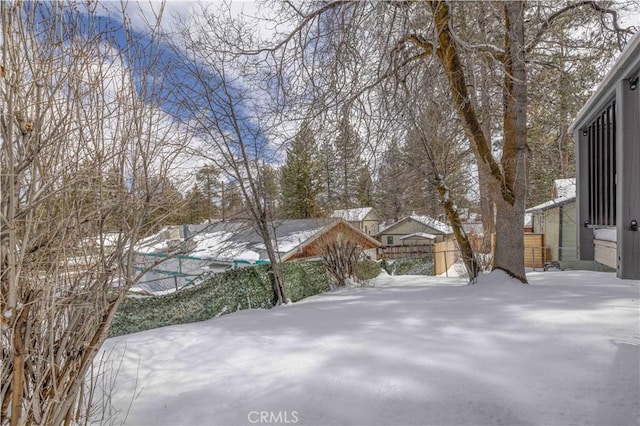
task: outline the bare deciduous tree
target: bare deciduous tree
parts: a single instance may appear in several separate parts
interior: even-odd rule
[[[14,426],[26,424],[54,425],[87,422],[92,400],[85,386],[95,356],[107,336],[108,327],[123,297],[142,274],[134,269],[135,244],[143,229],[161,218],[153,213],[167,203],[158,196],[175,159],[180,138],[173,123],[160,112],[157,86],[160,69],[153,64],[154,37],[134,40],[126,24],[122,30],[128,47],[119,45],[117,34],[101,25],[94,4],[1,2],[2,48],[0,84],[0,209],[0,313],[2,321],[2,363],[0,369],[0,422]]]
[[[287,22],[286,28],[275,40],[259,48],[252,49],[230,42],[227,50],[240,55],[268,55],[275,65],[276,80],[286,82],[283,90],[297,90],[303,98],[313,98],[313,106],[326,109],[341,103],[355,104],[353,99],[365,99],[383,111],[398,112],[394,105],[397,95],[413,75],[437,63],[447,77],[451,104],[455,107],[476,158],[481,179],[495,204],[496,228],[493,262],[493,269],[500,269],[526,283],[522,231],[527,189],[529,154],[527,135],[528,88],[527,82],[528,56],[541,44],[550,29],[566,14],[578,9],[588,10],[620,35],[626,31],[618,26],[616,11],[599,2],[587,1],[557,5],[528,4],[524,1],[491,2],[489,31],[477,33],[488,37],[465,40],[462,36],[465,25],[458,17],[464,15],[467,23],[473,21],[466,3],[433,0],[424,2],[335,1],[319,3],[283,4],[281,15],[275,18],[274,25]],[[478,71],[473,62],[465,60],[470,55],[484,55],[499,79],[502,99],[499,111],[491,115],[499,119],[498,131],[488,133],[481,110],[474,101],[473,73]]]
[[[249,30],[234,25],[234,21],[219,10],[212,14],[204,5],[202,15],[209,26],[206,31],[191,24],[180,26],[178,39],[174,44],[176,56],[180,58],[180,82],[176,82],[177,117],[185,122],[195,137],[194,154],[215,166],[233,180],[240,191],[249,221],[263,240],[272,269],[273,283],[277,304],[289,303],[279,264],[279,257],[274,244],[274,232],[270,221],[274,216],[272,201],[276,200],[269,192],[269,161],[274,158],[273,148],[270,144],[268,124],[270,111],[263,109],[270,106],[267,99],[260,96],[268,96],[268,92],[259,87],[260,66],[248,58],[233,57],[223,51],[228,40],[238,43],[248,42],[251,38]]]
[[[468,195],[468,189],[473,186],[474,180],[470,149],[464,136],[464,132],[455,116],[455,112],[435,100],[439,91],[436,83],[427,86],[431,92],[431,99],[418,103],[408,103],[407,116],[413,117],[408,137],[408,145],[405,156],[406,163],[423,176],[433,186],[439,197],[439,203],[443,209],[453,230],[454,237],[460,250],[463,262],[470,280],[474,280],[480,271],[480,267],[469,239],[463,227],[460,212]]]

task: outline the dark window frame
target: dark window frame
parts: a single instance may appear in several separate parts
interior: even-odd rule
[[[605,107],[597,117],[586,127],[587,137],[588,161],[588,218],[590,225],[599,226],[616,226],[616,220],[616,108],[616,102],[614,101]]]

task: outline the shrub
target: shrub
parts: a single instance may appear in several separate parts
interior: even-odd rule
[[[360,281],[366,281],[377,277],[381,270],[381,264],[375,261],[370,260],[366,259],[359,262],[356,267],[356,278]]]

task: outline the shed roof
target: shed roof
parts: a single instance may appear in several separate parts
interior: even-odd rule
[[[566,197],[559,197],[530,208],[526,210],[526,213],[534,213],[551,209],[567,204],[576,200],[575,192],[572,196]]]
[[[198,257],[228,262],[237,259],[246,259],[255,260],[268,258],[266,248],[260,234],[253,228],[249,222],[241,221],[223,221],[207,224],[187,225],[189,237],[197,245],[191,255]],[[275,221],[271,223],[275,234],[276,250],[281,254],[286,253],[311,237],[328,225],[334,223],[340,219],[319,218],[317,219],[306,219]],[[166,246],[166,241],[161,241],[162,237],[160,234],[158,238],[150,238],[148,244],[146,241],[138,247],[138,251],[150,253],[162,251]],[[181,233],[184,227],[180,227]]]
[[[526,213],[535,213],[559,207],[576,200],[576,182],[575,178],[568,178],[564,179],[556,179],[554,182],[554,193],[556,197],[550,200],[530,208],[526,210]]]

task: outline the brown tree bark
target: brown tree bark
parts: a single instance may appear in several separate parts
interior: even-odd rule
[[[437,32],[439,45],[436,50],[436,55],[442,64],[449,80],[452,98],[477,157],[480,173],[488,171],[488,187],[493,194],[496,205],[496,233],[493,263],[493,269],[500,269],[525,283],[523,230],[524,218],[524,204],[526,193],[527,150],[526,143],[526,85],[523,14],[524,10],[524,1],[505,2],[504,7],[506,29],[505,38],[505,50],[501,59],[505,66],[504,89],[504,112],[503,121],[504,141],[502,157],[499,164],[493,156],[490,142],[482,127],[476,110],[470,99],[464,72],[465,70],[458,52],[458,47],[451,32],[451,16],[447,2],[431,1],[430,3]]]

